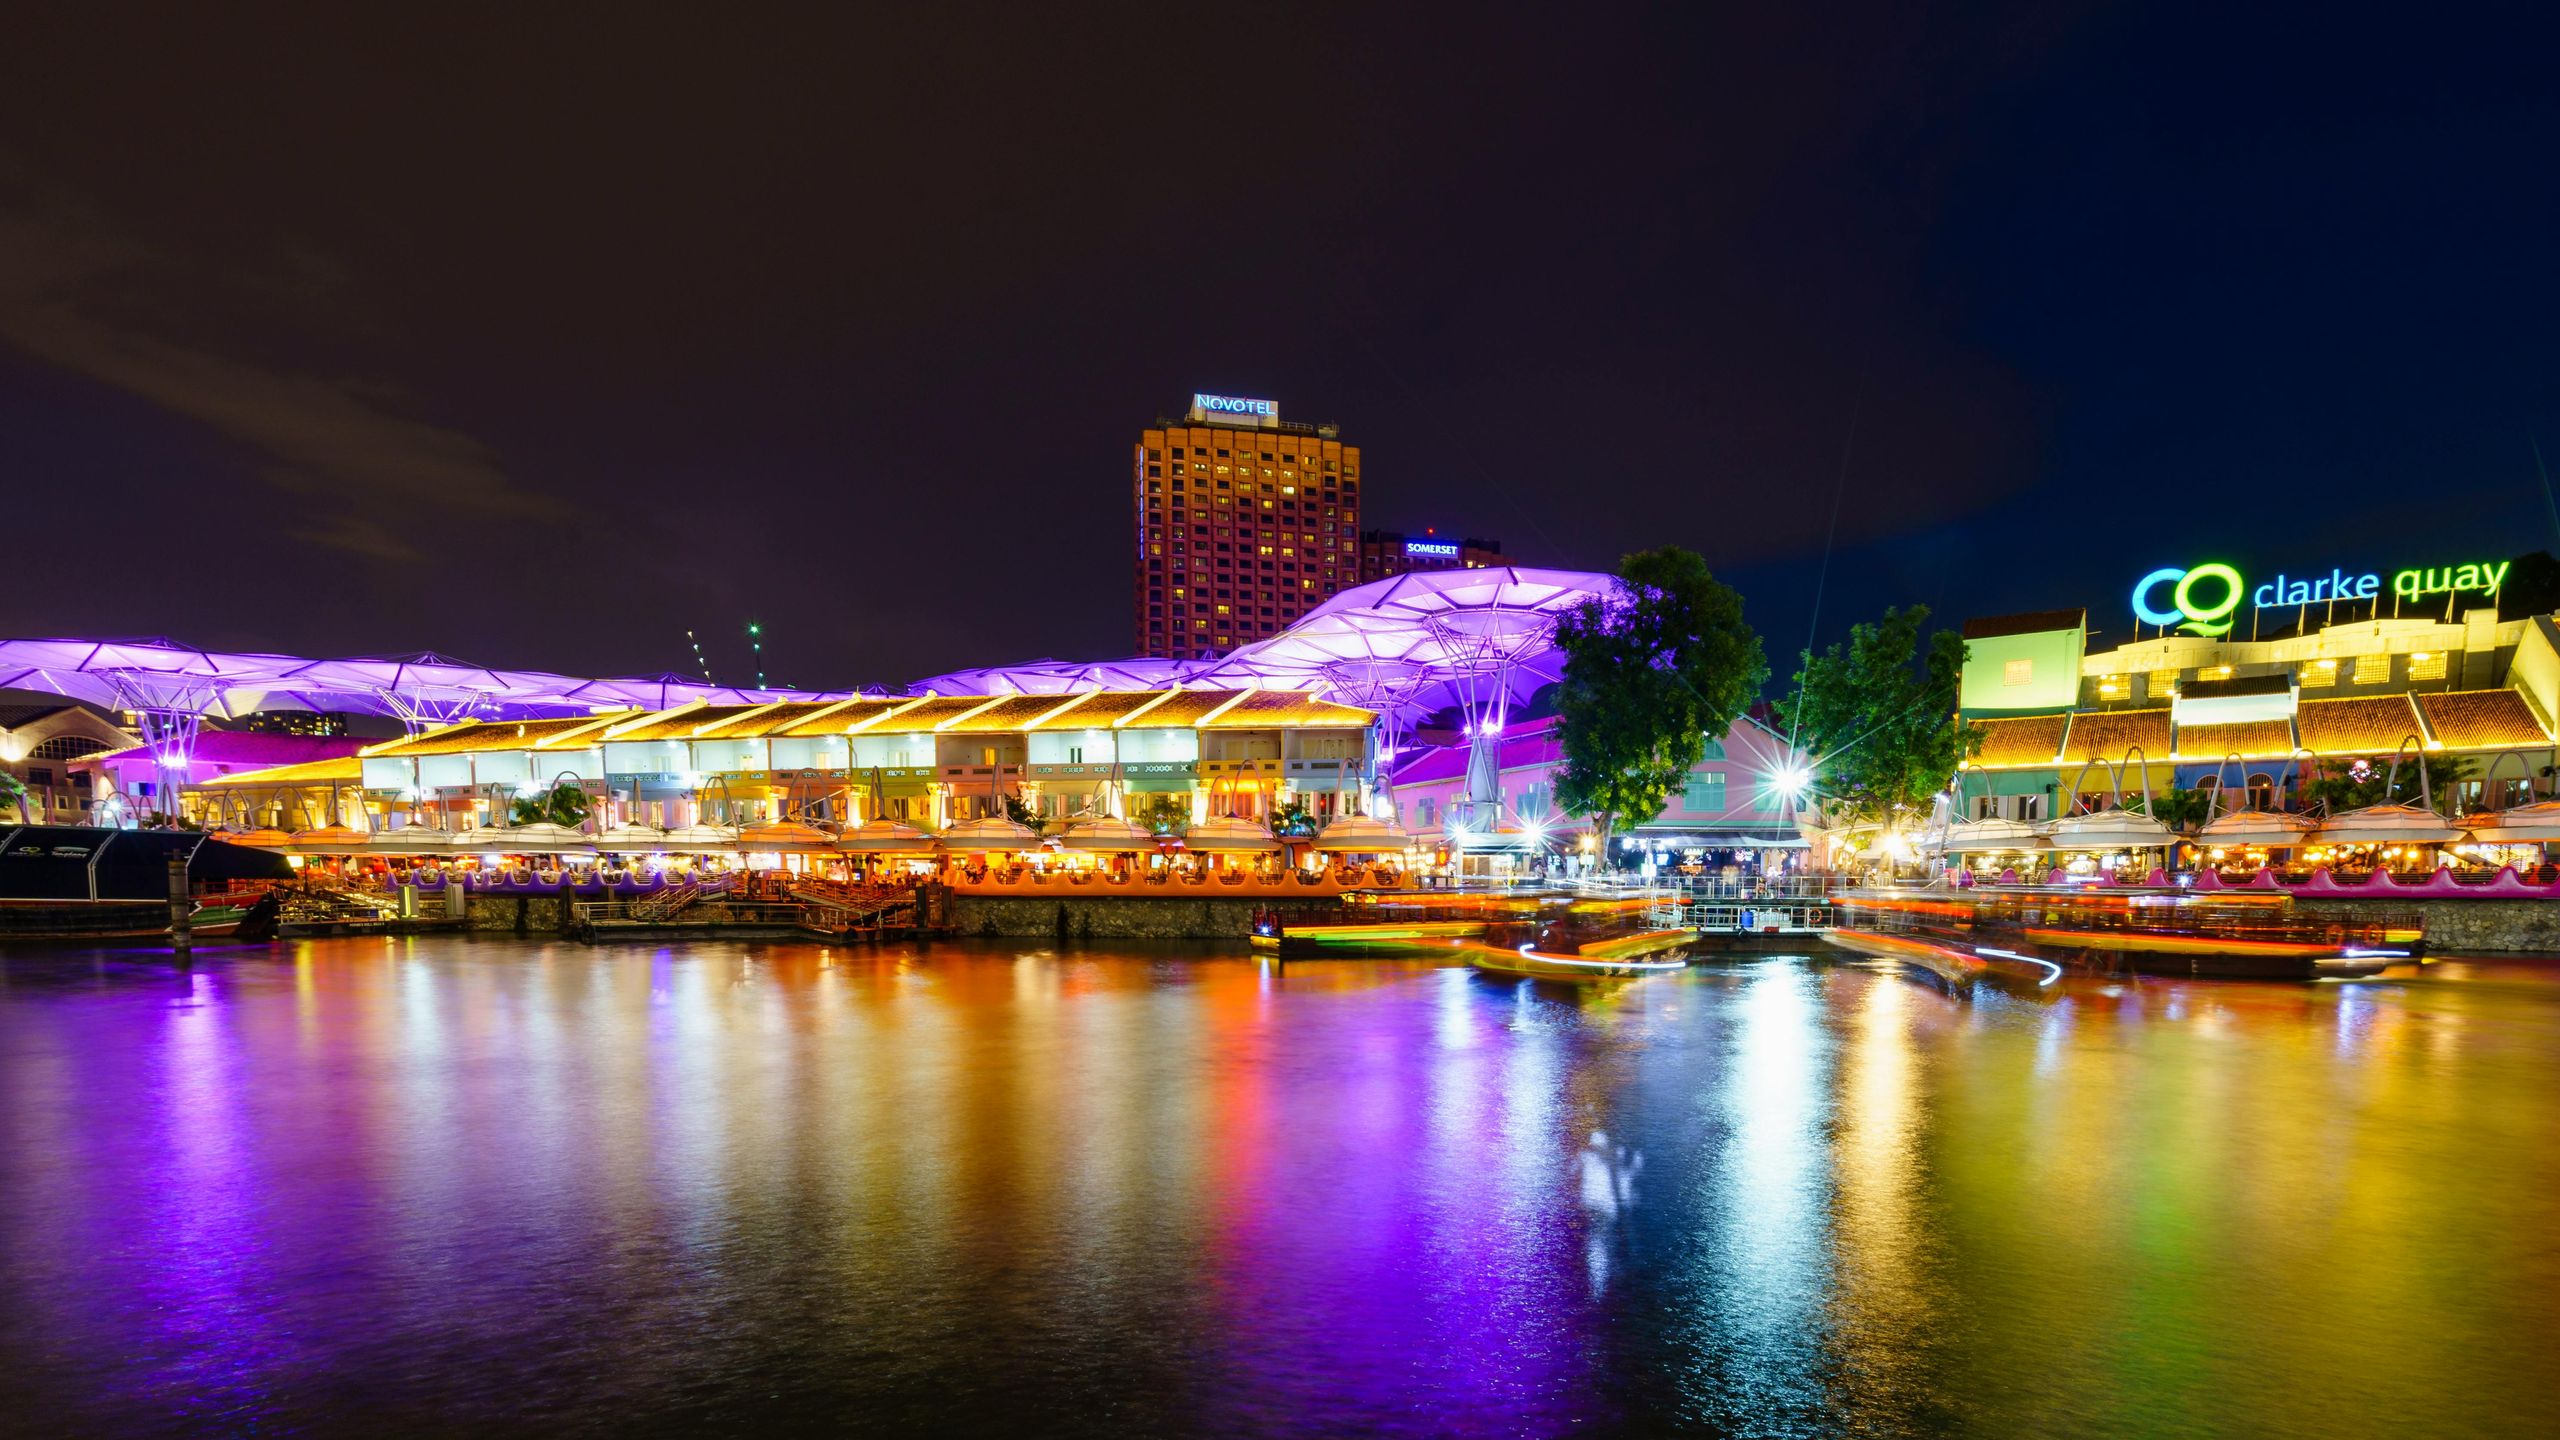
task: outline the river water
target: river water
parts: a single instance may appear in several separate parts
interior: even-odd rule
[[[1212,950],[577,946],[438,938],[208,951],[188,976],[162,958],[47,951],[0,955],[0,1430],[35,1434],[734,1433],[1298,1434],[2551,1435],[2560,1414],[2560,963],[2441,964],[2414,976],[2315,986],[2068,982],[2041,997],[1956,997],[1884,966],[1778,959],[1707,968],[1576,997],[1415,961],[1264,964]]]

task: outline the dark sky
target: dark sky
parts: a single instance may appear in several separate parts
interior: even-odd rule
[[[1903,599],[1960,615],[2081,603],[2119,630],[2130,582],[2153,565],[2225,557],[2254,572],[2510,554],[2554,539],[2527,436],[2560,450],[2556,35],[2536,13],[2091,7],[1875,7],[909,7],[905,17],[613,7],[395,24],[380,6],[29,9],[0,48],[0,463],[9,547],[0,634],[141,635],[330,655],[436,649],[489,663],[615,674],[685,667],[684,629],[705,630],[722,681],[745,680],[734,632],[761,619],[775,683],[845,686],[1009,659],[1127,652],[1126,453],[1139,427],[1202,389],[1267,397],[1365,447],[1371,523],[1496,536],[1524,562],[1599,568],[1632,547],[1688,544],[1743,588],[1775,659],[1803,644],[1835,494],[1843,500],[1820,632]]]

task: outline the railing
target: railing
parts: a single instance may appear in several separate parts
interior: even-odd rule
[[[626,904],[625,917],[636,920],[661,920],[673,915],[700,899],[706,892],[702,884],[689,882]]]

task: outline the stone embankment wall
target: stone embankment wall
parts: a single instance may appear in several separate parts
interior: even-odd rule
[[[466,902],[464,928],[477,932],[498,932],[543,935],[568,933],[575,919],[574,902],[564,896],[470,894]]]
[[[2344,918],[2378,914],[2415,915],[2423,920],[2429,954],[2459,951],[2544,953],[2560,956],[2560,900],[2391,900],[2338,899],[2297,896],[2294,904],[2306,914],[2337,914]]]
[[[954,934],[964,937],[1115,939],[1241,939],[1249,935],[1256,909],[1275,909],[1285,918],[1304,920],[1337,914],[1338,904],[1333,899],[1235,898],[1106,898],[996,897],[955,894],[950,898]]]

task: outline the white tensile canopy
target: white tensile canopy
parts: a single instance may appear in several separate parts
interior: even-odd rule
[[[1329,853],[1395,853],[1408,849],[1412,842],[1405,832],[1381,820],[1364,816],[1346,816],[1329,823],[1311,845],[1314,850]]]
[[[2487,844],[2513,844],[2560,841],[2560,798],[2530,803],[2498,811],[2466,817],[2461,825],[2474,841]]]
[[[2387,802],[2344,812],[2322,823],[2313,835],[2317,844],[2446,844],[2463,838],[2466,832],[2432,810],[2397,802]]]
[[[1124,819],[1106,816],[1076,820],[1068,829],[1060,842],[1068,849],[1099,853],[1131,853],[1151,851],[1156,848],[1157,838],[1152,831]]]
[[[1000,816],[989,816],[952,825],[937,837],[946,849],[964,852],[997,853],[1032,850],[1039,847],[1039,837],[1026,826]]]
[[[932,837],[916,826],[884,818],[875,818],[842,833],[836,846],[845,851],[882,854],[929,854],[936,844]]]
[[[1264,827],[1236,817],[1214,817],[1191,826],[1183,837],[1184,848],[1198,853],[1270,853],[1281,848],[1279,843]]]
[[[2314,818],[2292,813],[2257,810],[2241,810],[2217,817],[2201,827],[2196,838],[2198,844],[2210,847],[2252,846],[2270,848],[2291,848],[2310,843],[2309,837],[2319,824]]]
[[[2040,850],[2048,847],[2047,838],[2035,824],[2026,821],[1994,817],[1953,823],[1947,827],[1941,849],[1950,853],[1985,853]]]

